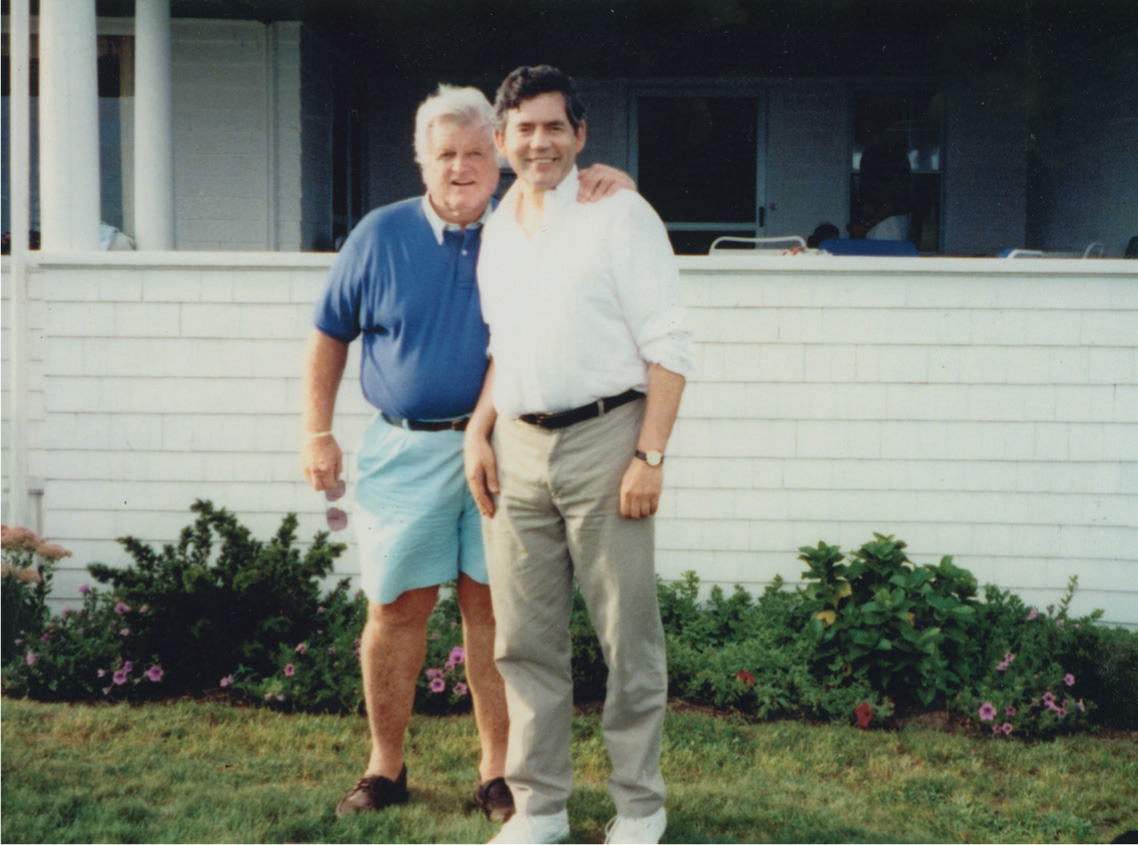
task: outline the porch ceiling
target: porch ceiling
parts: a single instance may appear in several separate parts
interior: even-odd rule
[[[581,76],[680,77],[702,76],[775,77],[811,75],[844,76],[917,76],[1029,71],[1123,33],[1138,31],[1138,1],[1121,0],[460,0],[172,0],[173,16],[304,21],[357,56],[370,72],[389,75],[461,78],[500,77],[518,64],[548,62]],[[132,15],[133,0],[97,0],[100,15]]]

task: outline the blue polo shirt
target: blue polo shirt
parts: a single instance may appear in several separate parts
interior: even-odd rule
[[[331,268],[325,289],[315,308],[315,328],[346,344],[362,335],[361,383],[364,396],[372,405],[394,416],[417,420],[447,419],[469,414],[476,403],[486,371],[488,331],[482,317],[475,274],[482,229],[481,225],[469,226],[463,231],[442,225],[422,196],[375,209],[363,218],[349,236]]]

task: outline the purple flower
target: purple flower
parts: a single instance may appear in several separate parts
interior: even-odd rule
[[[431,693],[439,693],[444,691],[446,687],[446,683],[442,677],[434,677],[430,682],[429,686]]]
[[[444,665],[445,670],[453,672],[456,667],[456,663],[452,660],[448,660]]]
[[[284,667],[284,672],[285,676],[292,677],[295,673],[295,667],[293,664],[289,664]]]
[[[307,647],[306,643],[302,642],[295,647],[295,653],[304,655],[306,653]]]
[[[122,615],[128,612],[132,609],[122,601],[117,601],[114,609],[114,613],[118,615]]]
[[[1006,722],[999,728],[1001,733],[1005,736],[1010,736],[1013,731],[1013,727],[1010,723]]]
[[[443,670],[434,668],[430,668],[426,670],[427,677],[432,680],[436,678],[442,678],[444,674]]]
[[[46,644],[51,642],[52,639],[49,633],[44,633],[40,638],[42,642]]]
[[[1035,607],[1031,608],[1027,617],[1027,621],[1033,621],[1038,618],[1039,614],[1038,610]]]
[[[464,662],[465,654],[464,650],[462,646],[455,646],[451,651],[448,659],[456,664],[460,664]]]
[[[978,713],[980,720],[984,722],[992,721],[996,715],[996,710],[994,706],[988,702],[984,702],[980,707]]]
[[[1007,706],[1005,712],[1007,717],[1014,717],[1016,714],[1016,708],[1013,706]]]
[[[458,626],[458,622],[454,621],[451,621],[450,624],[451,629],[456,629]]]
[[[1064,678],[1064,682],[1069,688],[1075,684],[1075,678],[1072,673],[1067,673]]]
[[[460,682],[454,685],[453,691],[456,695],[460,696],[465,696],[468,692],[468,688],[466,684],[462,682]]]
[[[82,584],[78,589],[79,593],[85,595],[90,592],[91,588],[88,584]]]
[[[326,610],[323,606],[319,606],[315,612],[319,615],[323,614],[327,611]]]
[[[148,679],[152,682],[156,682],[160,681],[164,674],[164,671],[157,665],[153,665],[148,668],[145,674]]]
[[[1053,694],[1049,691],[1043,694],[1042,698],[1042,702],[1044,706],[1050,707],[1054,705],[1055,699]]]
[[[133,665],[132,661],[126,661],[122,666],[123,670],[128,674],[133,671]]]
[[[336,654],[336,650],[334,646],[330,646],[328,649],[328,654],[331,656]]]
[[[128,637],[131,633],[129,628],[124,628],[119,631],[119,634],[123,637]]]
[[[124,668],[116,671],[113,676],[113,681],[115,685],[120,685],[125,684],[128,678],[128,671]]]
[[[26,663],[29,667],[33,665],[37,662],[38,658],[37,654],[31,651],[26,653],[25,659]]]
[[[431,640],[435,640],[439,639],[441,635],[437,632],[431,632],[433,633],[429,636]]]
[[[220,679],[219,683],[220,687],[225,688],[229,686],[233,683],[234,679],[233,675],[231,674]]]

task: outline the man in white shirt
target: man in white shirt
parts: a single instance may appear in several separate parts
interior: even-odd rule
[[[495,140],[519,180],[485,228],[478,272],[483,315],[490,329],[490,370],[465,438],[467,480],[482,513],[497,630],[495,656],[505,683],[510,722],[506,774],[518,812],[493,842],[559,842],[570,834],[566,809],[572,778],[569,747],[573,699],[568,626],[573,576],[577,576],[610,670],[603,728],[614,771],[609,784],[617,810],[608,842],[658,842],[666,826],[665,787],[658,767],[667,689],[664,639],[656,597],[653,524],[663,486],[663,458],[691,361],[690,336],[679,299],[677,266],[662,221],[638,194],[624,190],[603,203],[575,208],[576,157],[585,144],[584,110],[571,78],[547,66],[514,70],[497,91]]]

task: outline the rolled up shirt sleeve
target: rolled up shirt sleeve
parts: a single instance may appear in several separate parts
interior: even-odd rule
[[[629,203],[626,218],[627,236],[613,239],[614,271],[617,275],[617,288],[624,314],[642,357],[649,364],[657,364],[688,379],[694,371],[693,342],[682,300],[678,267],[664,224],[651,206],[638,195],[628,192],[635,200]]]

